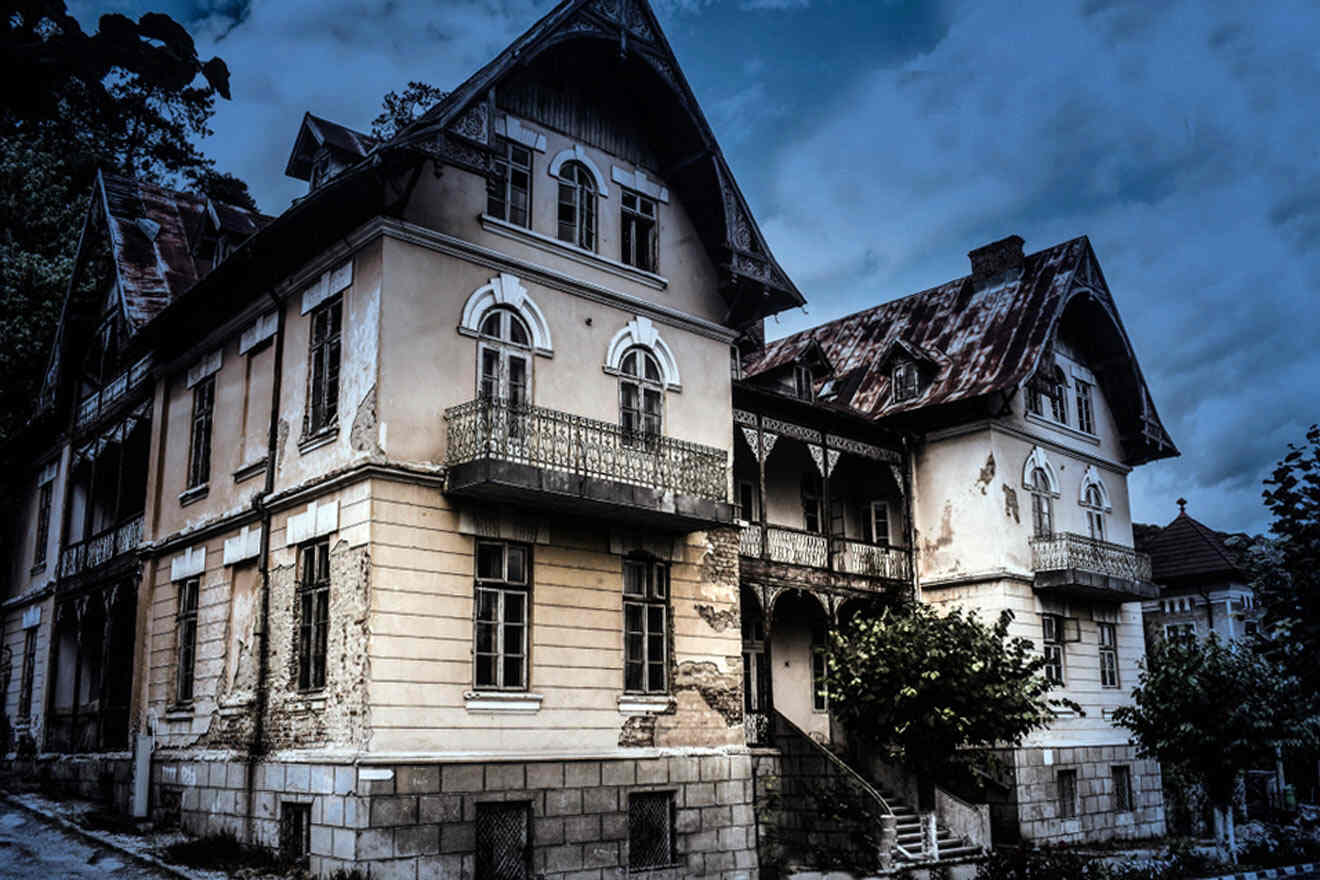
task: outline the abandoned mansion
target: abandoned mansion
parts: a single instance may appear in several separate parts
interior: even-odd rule
[[[1126,477],[1133,467],[1178,453],[1162,425],[1092,246],[1084,236],[1030,253],[1016,235],[972,250],[966,276],[770,342],[764,320],[806,301],[773,256],[646,0],[566,0],[409,126],[384,142],[308,113],[297,130],[286,171],[309,189],[275,218],[106,172],[97,177],[42,392],[10,453],[24,463],[5,517],[0,705],[11,729],[9,764],[137,815],[282,849],[323,875],[357,866],[372,877],[756,877],[777,860],[808,864],[813,840],[855,838],[809,813],[813,779],[850,786],[880,814],[886,861],[965,856],[1000,840],[1083,841],[1163,833],[1160,770],[1111,725],[1144,656],[1142,601],[1157,597],[1148,557],[1134,551]],[[830,631],[855,615],[911,601],[1015,614],[1011,634],[1032,640],[1062,695],[1082,706],[1002,754],[1002,772],[979,792],[936,790],[935,827],[916,819],[913,774],[860,754],[832,714],[824,678]]]

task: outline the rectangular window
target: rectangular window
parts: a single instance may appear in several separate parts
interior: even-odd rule
[[[1077,771],[1073,769],[1060,769],[1056,775],[1058,794],[1058,818],[1074,818],[1077,814]]]
[[[40,565],[46,563],[48,548],[51,512],[53,496],[53,480],[49,480],[40,485],[38,503],[36,529],[36,541],[34,551],[34,565]]]
[[[1053,420],[1061,424],[1067,424],[1067,409],[1066,382],[1060,372],[1052,382],[1049,395],[1050,399],[1051,413]]]
[[[820,712],[828,711],[827,662],[827,649],[823,647],[814,647],[812,653],[812,688],[813,710]]]
[[[37,629],[34,627],[27,630],[25,634],[23,660],[20,684],[18,715],[19,719],[30,719],[33,697],[36,650]]]
[[[527,655],[530,596],[529,552],[526,546],[502,542],[479,541],[477,545],[476,566],[476,602],[474,648],[474,683],[478,689],[525,690],[527,686]]]
[[[1105,532],[1104,515],[1102,511],[1094,510],[1087,510],[1088,529],[1091,538],[1098,541],[1105,541]]]
[[[1109,623],[1099,623],[1099,653],[1101,680],[1102,687],[1119,688],[1118,667],[1116,645],[1116,625]]]
[[[177,704],[186,704],[191,702],[194,694],[195,660],[196,649],[199,578],[189,578],[179,584],[176,620],[177,645],[176,700]]]
[[[1033,524],[1033,536],[1040,538],[1052,537],[1053,532],[1052,500],[1043,487],[1037,486],[1031,493]]]
[[[1062,620],[1059,616],[1045,613],[1042,617],[1043,635],[1043,654],[1046,661],[1045,670],[1047,681],[1064,684],[1064,651],[1063,647],[1064,625]]]
[[[819,475],[813,471],[802,474],[801,485],[801,497],[805,531],[816,533],[821,532],[821,483]]]
[[[641,792],[629,795],[629,840],[628,865],[630,870],[665,867],[674,863],[674,802],[672,792]]]
[[[192,489],[208,483],[209,479],[215,384],[215,378],[212,374],[196,384],[193,389],[194,394],[191,427],[191,436],[187,488]]]
[[[748,521],[757,521],[756,496],[757,496],[756,487],[751,481],[739,480],[738,486],[739,518]]]
[[[523,802],[495,802],[476,804],[475,880],[529,880],[533,875],[531,864],[532,849],[530,829],[531,804]]]
[[[621,196],[622,262],[649,272],[657,272],[657,206],[655,201],[639,194],[623,190]]]
[[[902,401],[914,398],[918,395],[919,387],[919,375],[916,364],[909,361],[903,361],[895,365],[892,376],[893,390],[892,396],[894,401]]]
[[[1111,767],[1111,777],[1113,793],[1113,810],[1120,812],[1132,811],[1133,807],[1133,795],[1130,768],[1124,765]]]
[[[633,381],[620,380],[620,413],[625,445],[633,445],[634,441],[641,440],[645,446],[657,443],[662,432],[662,394],[659,388]]]
[[[501,139],[498,148],[500,152],[495,162],[495,176],[487,179],[488,214],[516,225],[530,227],[530,201],[532,174],[532,154],[530,149],[512,141]]]
[[[342,296],[337,295],[310,312],[309,391],[306,434],[315,434],[336,425],[339,393],[339,379],[341,346]]]
[[[868,526],[870,531],[868,537],[871,542],[884,546],[889,545],[889,512],[888,503],[883,501],[872,501],[869,506]]]
[[[1039,415],[1043,414],[1043,395],[1037,381],[1033,379],[1027,386],[1027,408],[1032,414]]]
[[[623,560],[625,664],[625,691],[639,693],[667,693],[667,624],[669,581],[669,570],[667,564],[651,559],[631,558]]]
[[[794,366],[794,393],[798,399],[810,401],[814,395],[814,388],[812,375],[810,370],[807,366],[799,364]]]
[[[305,864],[310,854],[311,803],[280,802],[280,854],[284,860],[297,864]]]
[[[1194,643],[1197,639],[1197,632],[1195,623],[1183,623],[1179,624],[1165,624],[1165,639],[1171,642]]]
[[[1076,392],[1076,403],[1079,429],[1087,433],[1094,434],[1095,430],[1093,408],[1091,394],[1091,384],[1076,378],[1075,382]]]
[[[298,590],[299,621],[298,656],[299,690],[315,690],[323,688],[326,682],[326,664],[328,641],[328,608],[330,585],[329,539],[325,538],[302,546],[300,550],[301,566]]]

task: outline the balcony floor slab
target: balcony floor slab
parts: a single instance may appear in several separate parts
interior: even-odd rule
[[[1051,571],[1037,571],[1034,577],[1034,589],[1041,594],[1093,600],[1124,602],[1159,598],[1159,587],[1153,583],[1073,568]]]

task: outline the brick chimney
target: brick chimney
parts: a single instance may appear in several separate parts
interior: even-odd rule
[[[1024,260],[1023,239],[1015,234],[972,250],[967,254],[970,258],[973,278],[986,278],[1021,266]]]

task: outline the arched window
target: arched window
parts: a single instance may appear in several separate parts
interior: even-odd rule
[[[1086,511],[1089,533],[1091,538],[1102,541],[1106,540],[1104,513],[1105,506],[1100,487],[1094,484],[1086,485],[1083,503]]]
[[[558,239],[588,250],[595,250],[596,209],[596,188],[594,178],[586,166],[578,162],[567,162],[561,166],[558,177]]]
[[[518,406],[530,404],[531,378],[531,335],[522,318],[509,308],[497,307],[489,310],[482,318],[479,329],[478,355],[479,359],[478,388],[479,396],[485,400],[497,400]]]
[[[657,360],[649,349],[636,347],[625,354],[620,365],[620,421],[626,440],[639,437],[651,443],[661,435],[663,426],[663,375]]]
[[[1039,467],[1032,470],[1030,491],[1032,498],[1033,534],[1037,537],[1050,537],[1053,533],[1053,519],[1052,500],[1049,477],[1044,469]]]

